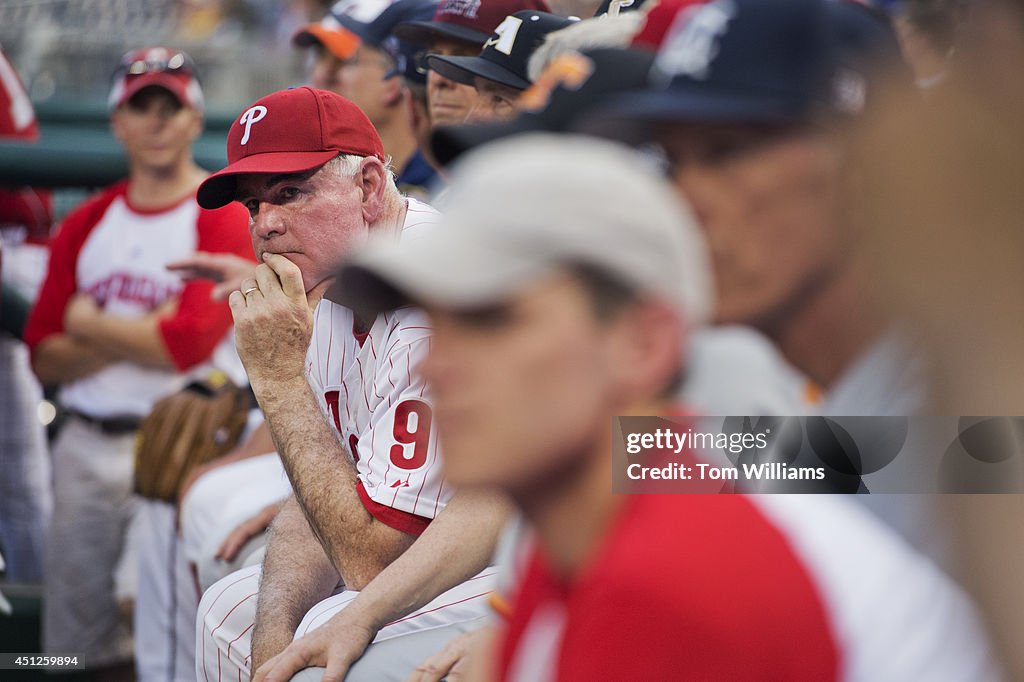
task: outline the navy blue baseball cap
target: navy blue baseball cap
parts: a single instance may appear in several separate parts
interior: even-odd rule
[[[358,36],[364,43],[376,47],[380,47],[392,33],[396,26],[407,21],[429,20],[437,10],[439,0],[398,0],[388,6],[375,18],[368,22],[362,21],[350,15],[335,15],[336,20],[347,29]]]
[[[557,56],[521,99],[530,109],[510,121],[437,127],[431,135],[431,149],[438,162],[446,166],[471,149],[502,138],[529,132],[566,132],[572,130],[574,122],[620,93],[644,88],[654,55],[651,51],[625,48],[597,48],[579,53],[570,51]]]
[[[428,55],[427,60],[430,68],[451,81],[473,86],[475,77],[483,78],[505,86],[521,90],[529,87],[528,64],[530,57],[548,34],[568,26],[575,21],[551,13],[534,10],[522,10],[509,15],[498,25],[478,56],[450,56]]]
[[[338,16],[337,19],[340,24],[360,38],[363,43],[386,52],[394,60],[394,65],[384,76],[385,80],[400,75],[412,82],[422,84],[426,82],[425,47],[398,38],[392,34],[397,26],[406,22],[421,21],[429,21],[438,9],[438,0],[397,0],[371,22],[362,22],[350,16]]]
[[[808,119],[829,97],[828,81],[833,71],[833,49],[828,30],[827,0],[711,0],[705,4],[684,7],[673,19],[649,73],[647,90],[621,98],[603,113],[609,120],[689,120],[697,122],[728,122],[788,124]]]

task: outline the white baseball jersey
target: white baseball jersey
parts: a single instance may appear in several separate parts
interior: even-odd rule
[[[358,493],[368,511],[381,522],[404,532],[418,535],[444,506],[451,494],[441,478],[441,461],[428,393],[415,368],[428,352],[430,332],[422,312],[408,307],[378,316],[367,334],[356,333],[351,310],[324,299],[316,310],[313,337],[307,356],[307,377],[322,407],[355,459],[359,483]],[[424,203],[410,199],[401,238],[408,238],[437,221],[440,214]]]
[[[94,373],[61,386],[60,399],[66,407],[98,418],[127,415],[145,416],[157,399],[178,389],[186,379],[184,372],[208,361],[231,327],[230,311],[225,303],[210,301],[210,282],[183,283],[178,275],[165,270],[167,263],[189,257],[198,250],[229,252],[252,258],[252,247],[240,205],[212,211],[201,210],[192,196],[160,211],[132,207],[127,196],[127,183],[122,182],[99,194],[68,215],[51,244],[51,255],[47,276],[26,327],[25,338],[31,349],[50,335],[62,333],[65,305],[76,292],[91,296],[106,314],[127,319],[142,317],[172,298],[180,298],[176,312],[159,323],[160,334],[177,370],[152,368],[125,361],[117,362]]]

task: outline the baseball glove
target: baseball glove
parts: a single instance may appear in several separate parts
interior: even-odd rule
[[[190,383],[180,391],[158,401],[151,412],[143,421],[137,434],[135,453],[134,486],[136,492],[144,497],[175,502],[179,488],[192,469],[226,453],[235,447],[247,422],[249,410],[252,404],[251,393],[236,386],[222,372],[214,372],[204,379]]]

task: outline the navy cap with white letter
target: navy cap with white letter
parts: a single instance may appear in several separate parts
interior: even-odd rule
[[[533,10],[523,10],[507,16],[495,29],[478,56],[445,56],[431,55],[427,57],[430,68],[450,80],[469,85],[474,84],[474,77],[480,77],[513,88],[522,90],[530,86],[527,70],[530,57],[548,34],[568,26],[575,21],[549,13]]]
[[[823,100],[833,61],[824,0],[712,0],[700,6],[684,6],[673,19],[650,72],[648,90],[623,99],[608,113],[614,118],[785,123],[806,118]]]

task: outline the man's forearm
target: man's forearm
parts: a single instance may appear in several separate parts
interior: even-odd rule
[[[273,523],[263,564],[252,643],[252,670],[258,668],[264,661],[280,652],[290,643],[299,624],[307,611],[318,602],[330,595],[338,583],[339,576],[311,531],[305,517],[294,498],[289,498]]]
[[[153,315],[135,319],[120,318],[112,315],[103,314],[98,316],[77,335],[103,348],[113,355],[130,362],[151,367],[166,369],[174,368],[174,364],[159,330],[159,318]]]
[[[253,384],[253,388],[262,408],[273,439],[303,511],[326,552],[351,589],[361,589],[410,545],[413,537],[380,523],[369,514],[358,495],[356,467],[350,453],[339,441],[334,430],[328,423],[304,377],[299,376],[293,380],[265,385]]]
[[[346,617],[375,631],[392,621],[405,616],[484,569],[491,561],[500,532],[510,513],[510,506],[504,498],[495,492],[462,490],[457,493],[443,510],[412,545],[363,589],[359,595],[345,610]]]
[[[113,363],[115,359],[110,353],[90,342],[74,338],[66,334],[57,334],[48,337],[38,344],[32,355],[32,368],[41,384],[49,386],[71,382],[94,373]]]

